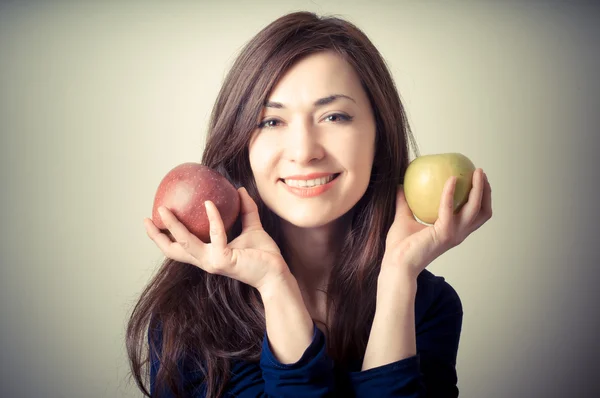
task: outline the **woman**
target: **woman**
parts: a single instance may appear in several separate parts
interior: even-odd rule
[[[184,396],[203,397],[232,396],[449,397],[458,396],[456,362],[463,312],[458,295],[444,279],[424,269],[436,258],[465,239],[491,217],[491,188],[481,168],[476,170],[468,203],[456,215],[451,211],[455,179],[447,181],[441,200],[439,220],[431,227],[416,222],[406,204],[400,183],[409,162],[409,142],[412,138],[401,101],[385,62],[368,38],[352,24],[337,18],[320,18],[311,13],[298,12],[281,17],[257,34],[241,52],[225,81],[214,107],[202,163],[221,172],[239,188],[242,216],[228,236],[214,203],[205,203],[211,226],[211,244],[204,244],[186,230],[167,209],[160,214],[175,241],[157,229],[149,219],[144,220],[148,235],[168,258],[144,292],[131,317],[127,332],[127,345],[135,380],[146,395],[167,397]],[[150,365],[150,394],[144,386],[142,370],[147,358]],[[148,357],[144,356],[146,338],[150,349]]]

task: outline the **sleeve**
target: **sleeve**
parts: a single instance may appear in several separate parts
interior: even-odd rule
[[[313,322],[313,341],[299,360],[293,364],[282,364],[275,357],[271,350],[266,333],[263,342],[263,349],[260,364],[262,370],[267,396],[324,397],[332,396],[334,392],[334,361],[327,355],[325,335]]]
[[[412,398],[451,398],[458,397],[456,362],[462,324],[463,312],[460,298],[449,284],[443,281],[435,286],[436,294],[431,293],[431,289],[424,289],[426,294],[422,300],[417,300],[416,308],[417,326],[417,355],[399,361],[363,371],[350,373],[350,380],[357,398],[378,396],[383,397]],[[424,302],[429,304],[425,309]]]
[[[283,364],[278,361],[271,350],[266,332],[263,340],[261,358],[259,363],[240,361],[233,362],[230,377],[225,392],[225,397],[279,397],[283,396],[306,397],[329,397],[334,395],[334,385],[333,362],[326,353],[325,335],[314,325],[313,341],[300,359],[295,364]],[[192,396],[198,398],[206,398],[206,386],[202,374],[198,370],[188,369],[184,365],[180,369],[181,378],[179,386],[186,391],[192,392]],[[167,390],[162,390],[160,395],[156,392],[155,382],[160,364],[156,354],[151,351],[150,386],[151,395],[163,398],[171,398],[175,397]]]

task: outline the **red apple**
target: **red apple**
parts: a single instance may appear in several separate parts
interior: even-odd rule
[[[228,232],[238,217],[240,209],[240,203],[239,194],[234,186],[222,175],[209,167],[196,163],[188,162],[177,166],[167,173],[160,183],[155,196],[152,213],[152,220],[157,227],[162,230],[166,229],[158,211],[159,206],[164,206],[170,210],[187,229],[205,243],[210,243],[209,228],[209,223],[204,202],[210,200],[215,204],[221,216],[226,231]]]

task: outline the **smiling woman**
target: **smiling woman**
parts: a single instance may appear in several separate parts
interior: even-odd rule
[[[375,148],[375,120],[368,97],[356,72],[343,58],[333,51],[322,51],[303,57],[290,68],[273,89],[267,100],[259,127],[253,134],[249,144],[249,158],[255,182],[262,201],[278,216],[287,221],[286,225],[303,228],[334,227],[333,222],[349,211],[365,193],[369,183]]]
[[[409,163],[409,143],[413,141],[400,98],[382,57],[363,32],[347,21],[300,12],[283,16],[263,29],[245,46],[225,80],[214,107],[202,163],[222,173],[240,189],[241,219],[228,237],[217,209],[209,203],[205,208],[210,221],[210,245],[197,240],[170,212],[161,217],[175,241],[171,241],[147,219],[147,233],[168,258],[143,293],[131,316],[126,334],[133,375],[144,393],[153,397],[286,396],[326,397],[454,397],[458,396],[456,364],[462,321],[462,308],[459,296],[445,280],[425,269],[433,260],[463,240],[491,217],[490,186],[480,168],[473,174],[473,188],[466,204],[457,215],[451,211],[455,180],[448,180],[442,195],[438,221],[428,228],[416,222],[406,203],[400,184]],[[149,370],[150,386],[146,388],[144,369]]]

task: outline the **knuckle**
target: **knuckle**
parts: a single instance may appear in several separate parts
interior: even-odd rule
[[[157,244],[158,247],[165,256],[166,257],[170,259],[174,259],[173,253],[171,252],[170,248],[162,244]]]
[[[169,229],[172,227],[173,223],[170,217],[169,218],[166,214],[162,216],[161,215],[162,224],[164,225],[164,229]]]
[[[228,249],[227,248],[223,251],[217,250],[212,249],[207,262],[206,270],[210,273],[221,275],[227,275],[231,272],[231,267],[227,254]]]
[[[471,214],[464,220],[466,220],[465,225],[469,225],[477,222],[478,218],[481,216],[482,212],[483,211],[479,211],[479,212]]]
[[[481,218],[485,221],[483,222],[490,220],[492,217],[492,212],[491,210],[487,210],[487,211],[482,212],[482,216]]]
[[[190,246],[190,244],[188,240],[183,240],[179,241],[179,243],[184,250],[188,250]]]

